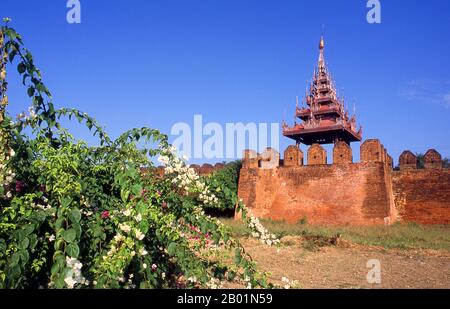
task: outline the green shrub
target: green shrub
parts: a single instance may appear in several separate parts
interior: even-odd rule
[[[225,167],[215,172],[210,175],[205,177],[205,181],[209,188],[215,195],[219,200],[219,202],[212,207],[221,210],[231,210],[235,208],[238,200],[238,189],[239,173],[242,165],[241,161],[235,161],[225,165]],[[206,204],[206,208],[210,207]]]
[[[0,31],[1,70],[0,151],[0,288],[80,288],[84,287],[115,288],[215,287],[224,279],[245,280],[252,286],[268,286],[264,274],[259,273],[239,242],[231,237],[230,229],[204,213],[202,207],[212,207],[215,202],[226,206],[234,194],[217,192],[218,198],[208,188],[201,179],[176,156],[165,135],[150,128],[131,129],[113,141],[96,122],[86,114],[73,109],[57,109],[30,52],[24,48],[21,36],[6,24]],[[6,75],[6,62],[15,63],[32,103],[28,114],[21,114],[16,122],[7,112]],[[59,122],[63,116],[84,123],[99,140],[99,147],[92,147],[72,136]],[[152,159],[156,156],[166,166],[164,178],[152,174]],[[230,265],[223,265],[214,257],[224,251],[231,251],[235,258]],[[238,204],[244,220],[248,222],[245,206]],[[262,229],[252,218],[252,226]]]

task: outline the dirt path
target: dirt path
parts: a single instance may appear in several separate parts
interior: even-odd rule
[[[305,249],[304,242],[301,237],[285,237],[282,243],[289,244],[279,250],[263,245],[252,239],[242,239],[243,244],[261,269],[272,272],[272,279],[276,282],[281,283],[281,277],[285,276],[292,280],[298,280],[302,288],[445,288],[450,289],[450,252],[426,250],[419,251],[403,250],[387,250],[382,248],[370,247],[339,242],[338,246],[330,246],[316,247]],[[368,284],[366,277],[369,270],[365,264],[371,259],[378,259],[381,264],[381,284]]]

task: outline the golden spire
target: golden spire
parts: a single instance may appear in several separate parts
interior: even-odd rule
[[[325,44],[324,39],[322,34],[319,45],[319,49],[322,50],[324,49]]]

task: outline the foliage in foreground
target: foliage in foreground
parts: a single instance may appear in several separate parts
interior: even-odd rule
[[[36,68],[32,55],[23,45],[21,36],[7,24],[1,27],[0,46],[1,50],[0,173],[0,288],[80,288],[85,287],[108,288],[172,288],[217,287],[225,280],[245,282],[248,287],[271,287],[264,274],[258,272],[254,263],[239,242],[231,236],[230,229],[204,213],[203,208],[232,202],[242,214],[243,219],[262,242],[275,245],[278,240],[259,223],[232,194],[227,196],[215,195],[195,172],[174,154],[175,150],[168,144],[167,137],[156,130],[147,128],[131,129],[113,141],[94,120],[86,114],[74,109],[55,109],[50,92],[43,82],[41,72]],[[16,121],[7,112],[8,98],[6,94],[6,62],[15,63],[32,103],[28,114],[22,113]],[[59,123],[63,116],[84,123],[99,139],[99,147],[90,147],[84,142],[76,139]],[[164,178],[152,174],[152,159],[156,156],[165,167]],[[226,249],[234,255],[233,263],[225,265],[215,256]]]
[[[242,165],[241,161],[235,161],[227,164],[221,169],[205,177],[205,181],[208,186],[218,199],[218,203],[212,206],[215,208],[213,209],[226,210],[234,209],[236,202],[238,198],[237,194],[238,190],[239,173]]]

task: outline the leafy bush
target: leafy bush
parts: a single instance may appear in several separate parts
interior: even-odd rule
[[[227,210],[234,209],[236,205],[238,198],[238,189],[239,173],[242,165],[241,161],[236,161],[228,163],[225,167],[215,172],[210,175],[205,177],[205,182],[218,199],[218,203],[211,206],[220,210]],[[205,206],[208,208],[209,204]]]
[[[268,286],[265,275],[257,271],[254,263],[237,240],[231,237],[230,229],[217,220],[206,215],[201,208],[237,204],[243,218],[263,242],[272,244],[277,242],[246,209],[236,196],[226,191],[213,194],[199,176],[174,154],[174,149],[168,144],[167,137],[156,130],[147,128],[131,129],[113,141],[94,120],[85,113],[72,109],[55,109],[50,92],[46,86],[30,52],[24,48],[21,37],[6,21],[0,32],[1,63],[0,159],[0,288],[80,288],[84,287],[115,288],[218,287],[223,280],[241,280],[251,287]],[[32,103],[28,114],[20,114],[16,122],[7,112],[8,99],[6,95],[6,62],[15,63]],[[64,117],[84,123],[99,140],[99,147],[92,147],[72,136],[59,122]],[[165,174],[162,178],[152,172],[152,159],[156,156],[165,166]],[[215,257],[225,250],[233,252],[234,260],[226,265],[221,264]],[[216,176],[218,184],[215,189],[227,185],[232,176]],[[25,133],[25,128],[31,129],[31,134]]]

